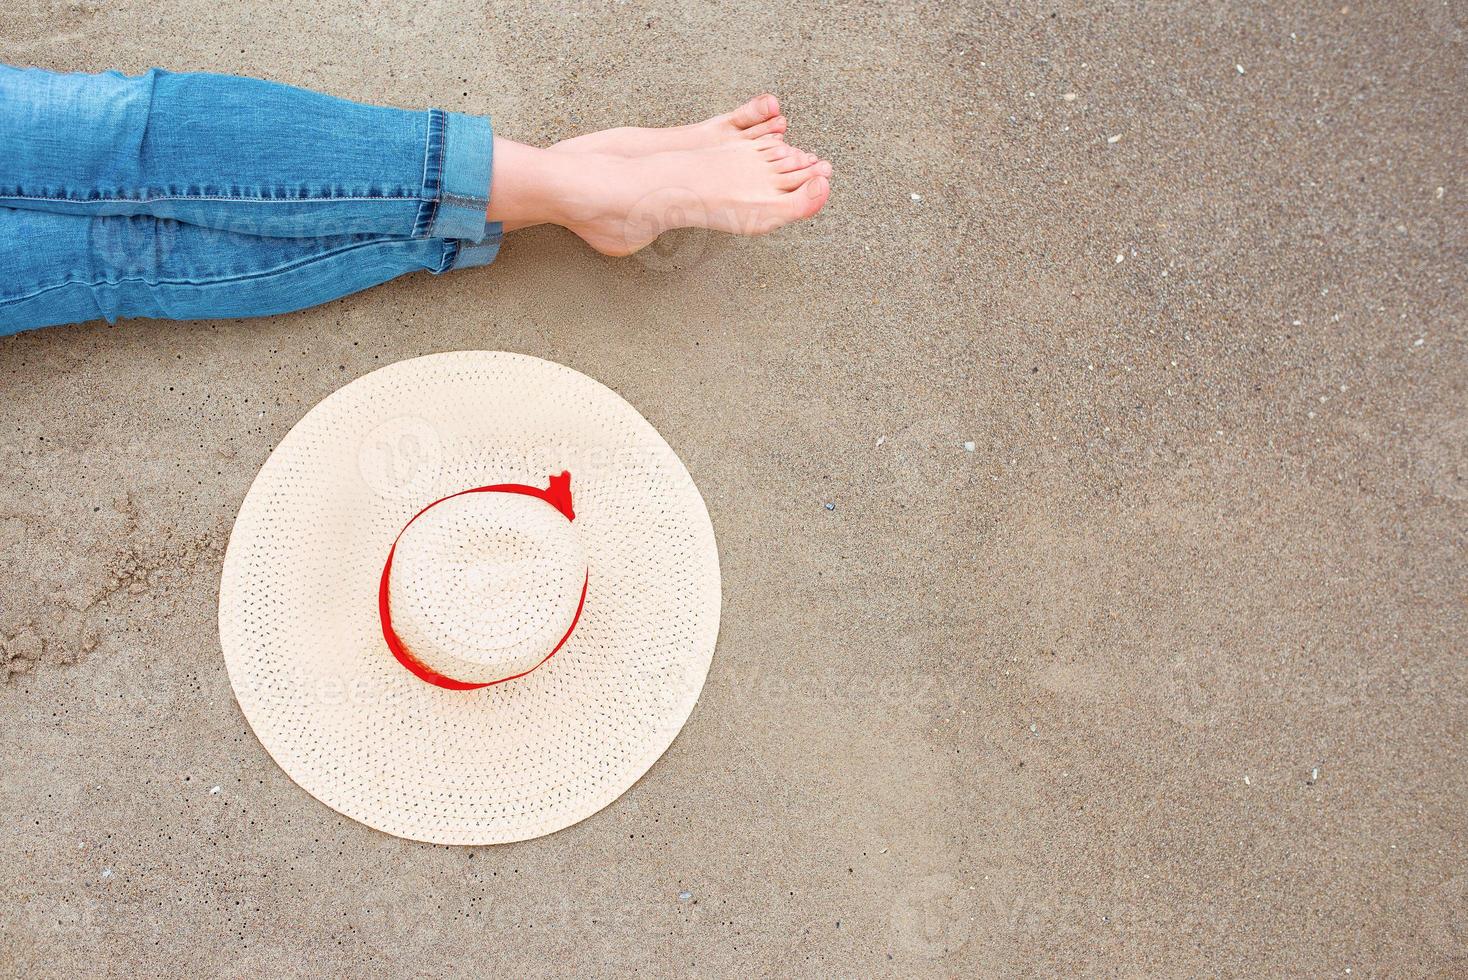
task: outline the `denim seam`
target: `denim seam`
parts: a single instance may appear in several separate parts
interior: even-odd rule
[[[425,136],[425,142],[423,158],[422,171],[419,184],[420,192],[418,196],[421,201],[423,190],[427,186],[432,126],[432,110],[429,110],[429,122],[428,131]]]
[[[0,201],[17,200],[90,205],[100,205],[112,203],[145,204],[172,201],[213,201],[260,204],[295,204],[318,202],[352,201],[356,202],[375,201],[391,202],[412,201],[422,202],[421,195],[327,196],[292,198],[267,198],[240,196],[196,195],[158,196],[142,198],[121,197],[84,199],[60,196],[0,195]]]
[[[115,280],[109,279],[95,280],[71,279],[49,285],[29,293],[12,297],[0,297],[0,306],[21,302],[67,286],[80,285],[91,287],[136,282],[150,286],[206,286],[249,281],[268,277],[297,269],[325,259],[336,257],[358,249],[384,244],[383,240],[357,243],[330,251],[319,253],[269,269],[243,275],[222,277],[204,280],[184,279],[166,279],[152,280],[139,276],[126,276]],[[398,239],[398,243],[408,243],[414,240]]]
[[[420,196],[421,203],[418,218],[415,222],[412,237],[416,239],[431,237],[437,217],[443,179],[443,170],[447,159],[448,121],[447,113],[438,109],[430,109],[428,130],[425,146],[424,182]]]
[[[451,206],[475,208],[482,208],[487,207],[488,202],[487,198],[482,198],[444,193],[441,197],[442,202]]]
[[[448,113],[444,111],[443,117],[441,154],[438,163],[438,169],[435,198],[428,228],[426,234],[432,235],[436,227],[438,217],[445,195],[445,173],[450,157],[449,148],[450,130]]]

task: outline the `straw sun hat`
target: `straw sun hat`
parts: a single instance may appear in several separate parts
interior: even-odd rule
[[[678,457],[645,419],[612,390],[567,367],[512,353],[459,352],[420,357],[383,368],[342,387],[308,412],[273,451],[245,497],[229,543],[221,581],[219,623],[227,670],[244,715],[271,757],[306,791],[341,813],[396,836],[439,843],[486,844],[528,839],[561,829],[594,814],[630,787],[668,747],[695,705],[713,655],[720,613],[720,574],[712,526],[700,494]]]

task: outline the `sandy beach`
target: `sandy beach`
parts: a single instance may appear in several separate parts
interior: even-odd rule
[[[834,162],[832,202],[815,221],[755,240],[681,231],[631,259],[606,259],[554,227],[515,232],[490,268],[407,277],[318,309],[255,321],[91,323],[0,338],[0,821],[0,976],[982,976],[1460,976],[1468,971],[1468,670],[1468,400],[1465,8],[1454,4],[872,4],[395,3],[371,15],[348,3],[77,2],[0,12],[0,61],[67,71],[199,70],[260,76],[367,102],[491,114],[500,134],[538,144],[617,124],[683,124],[776,91],[798,142]],[[409,843],[357,824],[308,797],[267,756],[235,704],[215,623],[221,566],[232,523],[255,472],[305,410],[351,379],[406,357],[458,349],[513,350],[564,363],[605,383],[642,411],[686,462],[713,515],[723,571],[723,628],[701,701],[669,752],[619,801],[577,826],[526,844],[471,848]]]

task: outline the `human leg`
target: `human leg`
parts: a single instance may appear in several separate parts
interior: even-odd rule
[[[499,232],[485,222],[492,165],[492,134],[489,119],[434,110],[412,111],[359,104],[308,90],[253,78],[153,70],[132,78],[116,73],[68,74],[0,65],[0,207],[86,215],[147,215],[257,236],[308,237],[360,234],[481,241]]]
[[[149,216],[92,216],[0,208],[0,318],[0,336],[29,329],[101,318],[151,317],[173,319],[231,318],[269,315],[305,308],[350,294],[415,270],[440,271],[490,262],[499,241],[478,245],[455,240],[403,238],[362,233],[297,239],[253,236]]]

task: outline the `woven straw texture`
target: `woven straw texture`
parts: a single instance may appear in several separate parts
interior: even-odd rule
[[[397,545],[390,591],[393,628],[417,659],[438,673],[462,682],[483,683],[519,675],[539,664],[571,627],[589,569],[576,527],[545,501],[517,494],[479,493],[456,496],[430,509],[407,527]]]
[[[312,409],[273,451],[246,496],[228,546],[221,583],[219,621],[226,666],[243,713],[271,757],[306,791],[343,814],[396,836],[444,844],[489,844],[529,839],[562,829],[597,812],[634,784],[669,746],[696,702],[712,658],[720,614],[720,577],[713,529],[700,494],[680,460],[647,421],[615,392],[572,369],[520,354],[459,351],[402,361],[351,382]],[[395,558],[393,594],[413,597],[411,632],[432,646],[440,663],[484,646],[485,639],[523,659],[527,643],[560,634],[582,558],[588,583],[584,610],[569,641],[555,656],[525,677],[475,691],[450,691],[420,681],[395,660],[382,637],[377,606],[378,579],[393,539],[419,508],[470,487],[506,483],[540,486],[561,470],[571,471],[575,543],[532,528],[527,539],[514,511],[532,504],[562,520],[540,500],[494,501],[480,522],[472,505],[449,508],[425,524],[410,557]],[[502,620],[475,607],[475,585],[433,559],[455,548],[508,539],[527,553],[528,569],[499,599],[508,611]]]

